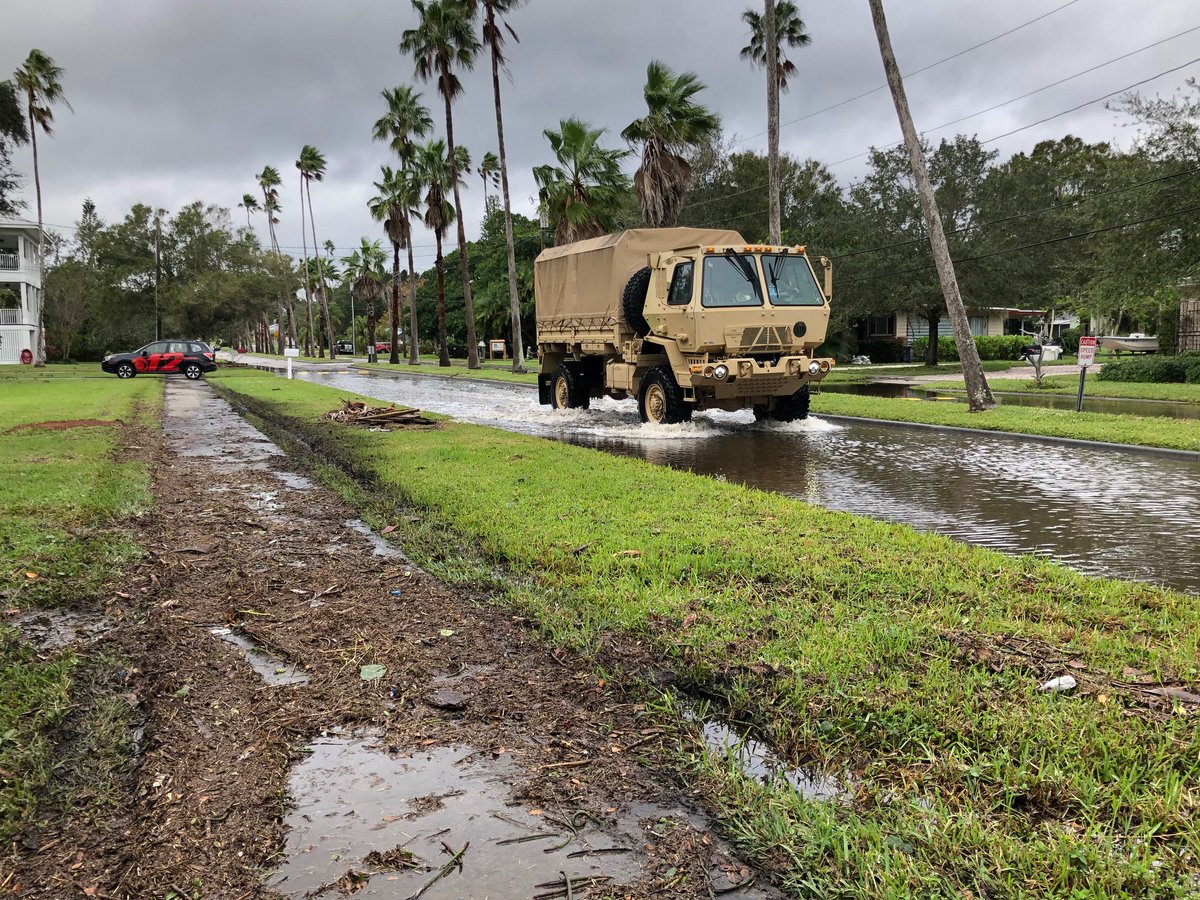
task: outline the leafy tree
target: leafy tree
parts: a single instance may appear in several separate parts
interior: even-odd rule
[[[243,195],[242,201],[238,204],[239,208],[243,208],[246,212],[247,228],[252,228],[251,217],[252,212],[258,211],[259,207],[258,202],[254,195],[247,193]]]
[[[426,83],[435,78],[445,106],[447,155],[453,199],[468,337],[468,368],[479,368],[469,270],[469,255],[464,227],[460,190],[462,175],[454,137],[452,103],[462,90],[462,85],[453,69],[472,70],[481,45],[473,30],[474,0],[411,0],[419,18],[418,27],[404,31],[399,49],[414,58],[416,76]]]
[[[382,94],[387,105],[387,112],[373,125],[374,140],[387,141],[400,160],[401,179],[409,186],[411,197],[402,207],[410,211],[402,232],[403,244],[408,250],[408,273],[414,273],[414,257],[411,239],[411,217],[417,214],[416,199],[420,189],[416,181],[408,177],[412,170],[418,147],[414,140],[425,136],[432,130],[432,120],[428,109],[421,104],[421,94],[408,85],[384,90]],[[398,330],[398,300],[399,278],[393,277],[392,333],[390,363],[399,363]],[[410,365],[419,365],[419,351],[417,345],[417,319],[415,301],[410,306]],[[393,230],[389,227],[389,238]]]
[[[411,171],[395,170],[388,166],[381,166],[381,180],[374,184],[378,193],[369,202],[369,209],[373,218],[383,224],[386,233],[393,246],[393,272],[391,282],[392,297],[390,318],[391,340],[390,364],[399,364],[399,320],[401,275],[399,260],[400,249],[408,246],[411,258],[412,231],[411,224],[412,217],[416,214],[421,183],[417,168],[418,157],[413,162],[414,167]],[[414,315],[412,321],[412,345],[416,342],[416,323]],[[410,350],[410,363],[415,365],[419,360],[414,361]]]
[[[495,187],[499,187],[499,161],[497,156],[489,150],[484,155],[476,172],[481,178],[483,184],[485,204],[487,210],[489,200],[488,191],[489,184]]]
[[[648,110],[647,115],[630,123],[621,135],[633,145],[642,146],[642,159],[633,179],[644,220],[652,227],[672,227],[678,223],[680,209],[690,181],[691,169],[687,156],[706,144],[719,129],[719,118],[692,99],[706,87],[693,72],[677,74],[662,62],[655,60],[648,65],[644,96]]]
[[[280,221],[278,216],[282,209],[278,190],[282,183],[280,174],[276,168],[267,165],[256,178],[264,197],[263,210],[266,215],[272,252],[281,255],[280,247],[277,239],[276,226]],[[289,288],[283,292],[282,301],[279,305],[278,353],[282,354],[284,349],[284,313],[286,308],[288,346],[293,348],[297,347],[297,340],[295,318],[295,293]]]
[[[318,246],[311,197],[311,185],[313,181],[322,182],[327,166],[325,158],[317,148],[307,145],[302,150],[300,158],[297,164],[301,172],[303,186],[307,195],[308,217],[312,232],[314,256],[319,259]],[[321,320],[319,330],[321,339],[318,343],[318,356],[324,358],[322,342],[328,346],[330,358],[336,358],[336,352],[333,339],[333,329],[328,300],[328,283],[324,275],[325,268],[317,264],[314,269],[318,276],[317,289]]]
[[[811,45],[811,37],[807,31],[796,4],[787,0],[781,0],[775,3],[776,65],[778,90],[788,92],[788,79],[796,76],[798,69],[783,53],[783,47],[802,48]],[[764,15],[754,10],[746,10],[741,17],[750,29],[750,41],[740,52],[740,57],[761,68],[766,68],[767,47],[764,37],[765,28]]]
[[[27,105],[28,130],[32,145],[37,208],[39,275],[44,284],[45,256],[43,234],[43,213],[37,135],[39,129],[48,137],[53,135],[53,105],[60,102],[70,106],[65,97],[61,82],[63,71],[52,58],[35,48],[28,55],[25,61],[15,72],[13,81],[18,89],[24,92]],[[34,366],[43,367],[46,361],[44,325],[44,303],[40,303]]]
[[[613,230],[620,209],[630,187],[629,179],[621,171],[621,163],[628,151],[603,148],[599,143],[606,129],[595,128],[576,118],[561,119],[558,132],[548,129],[543,132],[549,142],[558,164],[535,167],[532,172],[539,188],[539,203],[555,233],[555,244],[560,245],[605,234]]]
[[[383,296],[384,268],[386,256],[378,240],[371,241],[363,237],[358,248],[348,256],[342,258],[343,270],[354,298],[360,306],[365,305],[367,316],[367,334],[368,346],[373,348],[376,341],[376,327],[378,311],[378,301]],[[352,322],[352,335],[357,336],[357,323]]]

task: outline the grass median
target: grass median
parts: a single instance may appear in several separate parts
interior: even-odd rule
[[[964,403],[953,401],[933,402],[922,400],[886,398],[830,392],[825,392],[813,397],[812,415],[848,416],[880,420],[966,428],[1181,450],[1200,451],[1200,420],[1192,420],[1046,409],[1002,405],[986,412],[970,413]]]
[[[94,365],[10,369],[0,374],[0,561],[0,588],[7,608],[83,605],[139,551],[120,526],[125,520],[150,508],[149,467],[122,454],[130,429],[157,428],[156,417],[161,402],[162,380],[148,379],[119,380],[109,375],[102,386],[80,383],[98,370]],[[71,708],[71,690],[78,659],[73,653],[37,653],[21,641],[17,630],[0,624],[0,841],[6,841],[25,819],[41,786],[48,780],[53,731]]]
[[[1152,400],[1186,403],[1200,403],[1200,384],[1156,383],[1101,381],[1092,374],[1085,381],[1085,405],[1088,397]],[[1079,384],[1079,374],[1066,375],[1051,375],[1043,378],[1043,387],[1039,388],[1032,379],[988,379],[993,391],[1015,392],[1037,394],[1065,394],[1073,397],[1077,395]],[[958,381],[933,386],[948,389],[965,389],[964,382]]]
[[[1031,557],[1012,558],[899,526],[824,510],[785,497],[555,442],[454,422],[434,430],[377,433],[323,423],[319,417],[349,395],[329,388],[251,373],[225,372],[213,385],[270,426],[300,438],[319,455],[369,486],[376,499],[416,506],[459,545],[436,549],[441,555],[478,551],[510,572],[509,600],[537,622],[552,640],[606,657],[604,647],[637,645],[658,655],[687,683],[719,697],[732,713],[757,725],[787,758],[845,775],[848,792],[841,800],[813,802],[719,764],[681,738],[680,761],[733,834],[797,894],[808,896],[1041,896],[1184,895],[1200,873],[1197,781],[1200,759],[1195,707],[1179,689],[1199,681],[1200,613],[1194,598],[1139,585],[1088,578]],[[1069,672],[1080,684],[1069,694],[1041,693],[1040,682]]]

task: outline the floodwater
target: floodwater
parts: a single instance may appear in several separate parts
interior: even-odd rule
[[[249,663],[268,685],[283,686],[305,684],[309,682],[309,676],[300,666],[282,660],[238,630],[225,627],[215,627],[209,630],[213,636],[238,648]]]
[[[709,832],[712,823],[681,807],[635,804],[600,821],[577,814],[568,823],[548,811],[527,808],[513,797],[513,784],[524,776],[509,757],[467,747],[432,747],[410,753],[389,752],[373,734],[329,734],[311,742],[309,756],[294,768],[288,784],[292,807],[286,818],[287,838],[284,861],[268,880],[271,887],[289,897],[340,896],[352,885],[356,896],[394,898],[421,896],[426,900],[455,900],[468,897],[495,900],[525,900],[533,896],[569,896],[563,878],[570,878],[572,897],[593,896],[607,888],[638,880],[647,866],[645,846],[662,820],[669,819]],[[737,900],[764,900],[778,896],[773,890],[731,884],[727,874],[717,866],[710,873],[714,891]],[[464,849],[461,864],[437,877],[453,856]],[[393,865],[383,865],[372,852],[391,858]]]
[[[1085,391],[1084,411],[1142,416],[1188,419],[1200,419],[1200,403],[1091,397]],[[936,383],[908,384],[893,382],[876,382],[860,384],[831,384],[822,386],[822,392],[841,393],[906,399],[966,402],[965,392],[947,390]],[[1002,405],[1069,410],[1075,410],[1076,397],[1062,394],[1041,394],[1006,392],[994,392],[995,399]]]
[[[777,492],[832,509],[893,521],[1006,552],[1038,554],[1091,574],[1152,582],[1185,591],[1200,592],[1200,556],[1194,538],[1200,527],[1200,459],[1029,440],[1014,436],[969,434],[866,423],[833,423],[815,415],[800,423],[754,423],[750,412],[698,414],[691,423],[673,426],[642,426],[633,401],[597,400],[590,410],[557,411],[538,405],[536,393],[526,386],[397,375],[307,372],[301,377],[389,402],[404,403],[464,420],[574,443]]]

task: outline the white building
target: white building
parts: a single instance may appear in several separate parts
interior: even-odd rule
[[[0,364],[19,364],[25,359],[31,361],[36,354],[37,326],[39,312],[42,301],[42,289],[38,261],[38,225],[11,221],[0,221]]]

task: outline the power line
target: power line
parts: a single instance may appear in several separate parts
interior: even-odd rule
[[[1080,1],[1078,0],[1067,0],[1069,1],[1047,12],[993,37],[906,74],[901,77],[909,78],[927,71],[1003,38],[1038,22]],[[783,123],[780,127],[786,127],[841,107],[887,88],[886,83],[863,93]],[[735,142],[739,144],[766,134],[766,132],[761,132]]]
[[[955,265],[982,260],[1026,250],[1090,236],[1119,230],[1179,215],[1200,211],[1200,205],[1190,207],[1115,225],[1078,232],[969,257],[952,260]],[[841,284],[857,283],[925,271],[936,268],[936,264],[932,263],[923,266],[843,280]]]
[[[1047,84],[1021,95],[928,129],[922,129],[922,134],[929,134],[1014,103],[1093,72],[1199,30],[1200,24],[1095,65],[1089,68]],[[702,200],[683,206],[684,210],[693,209],[715,202],[758,191],[768,187],[767,182],[754,187],[706,200]],[[868,150],[827,164],[828,169],[867,156],[872,151]],[[883,145],[880,149],[888,149],[903,143],[902,140]],[[1147,80],[1151,80],[1171,72],[1164,72]],[[1131,88],[1125,88],[1113,93],[1120,93]],[[990,140],[995,140],[1008,135],[1002,135]],[[1075,110],[1070,110],[1058,115],[1064,114]],[[1033,123],[1030,127],[1041,123]]]
[[[1200,166],[1190,169],[1171,173],[1134,184],[1081,196],[1065,202],[1038,209],[1023,212],[987,222],[970,224],[945,233],[954,234],[975,230],[981,230],[1036,215],[1076,205],[1080,203],[1136,189],[1179,177],[1200,173]],[[832,260],[845,259],[904,246],[927,242],[927,236],[829,257]]]

